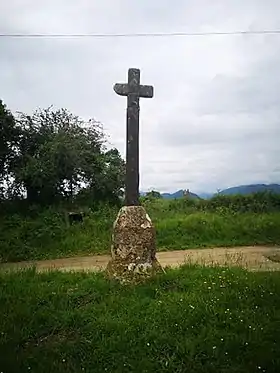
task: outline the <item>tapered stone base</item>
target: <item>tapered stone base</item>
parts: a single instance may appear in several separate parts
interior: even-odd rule
[[[110,277],[120,280],[122,282],[138,282],[162,270],[160,265],[156,258],[156,248],[155,229],[148,215],[142,206],[127,206],[121,208],[116,219],[113,227],[112,244],[111,251],[112,257],[107,266],[107,272]]]

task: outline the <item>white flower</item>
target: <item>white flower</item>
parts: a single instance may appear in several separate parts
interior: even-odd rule
[[[213,346],[213,349],[216,349],[216,346]]]
[[[147,346],[150,346],[150,343],[148,341]]]
[[[192,305],[190,305],[190,308],[194,309],[195,307]]]

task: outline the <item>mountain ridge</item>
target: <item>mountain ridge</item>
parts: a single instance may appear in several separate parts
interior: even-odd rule
[[[280,184],[274,183],[270,184],[251,184],[235,186],[224,189],[216,193],[203,192],[199,193],[189,192],[189,198],[197,198],[208,199],[218,194],[223,195],[233,195],[237,194],[242,195],[246,195],[254,193],[268,191],[280,194]],[[170,199],[181,198],[184,196],[184,191],[185,190],[181,189],[175,192],[165,193],[161,193],[162,198],[166,199]],[[141,195],[145,195],[147,192],[140,192]]]

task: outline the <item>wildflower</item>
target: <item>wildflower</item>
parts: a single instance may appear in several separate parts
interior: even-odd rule
[[[190,308],[194,309],[195,307],[192,305],[190,305]]]
[[[147,346],[150,346],[150,343],[148,341]]]
[[[225,339],[221,338],[221,342],[222,341]]]
[[[65,359],[62,359],[62,362],[65,362]]]

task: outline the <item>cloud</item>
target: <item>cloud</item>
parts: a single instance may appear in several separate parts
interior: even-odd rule
[[[165,192],[187,187],[196,192],[211,191],[233,185],[258,182],[280,182],[279,140],[280,132],[280,106],[277,101],[280,96],[280,60],[279,35],[242,36],[135,38],[70,38],[22,39],[0,38],[1,57],[0,61],[1,97],[12,110],[31,112],[38,107],[46,107],[53,104],[57,107],[65,107],[84,118],[93,117],[103,122],[112,144],[125,154],[125,99],[116,95],[112,88],[114,83],[126,81],[128,67],[140,67],[142,83],[154,85],[155,95],[153,99],[141,99],[140,126],[140,145],[141,189],[155,188]],[[158,32],[199,32],[266,29],[277,28],[280,21],[280,3],[276,0],[265,2],[261,0],[217,0],[210,2],[206,0],[149,1],[123,0],[67,0],[42,2],[12,0],[0,3],[0,33],[111,33]]]

